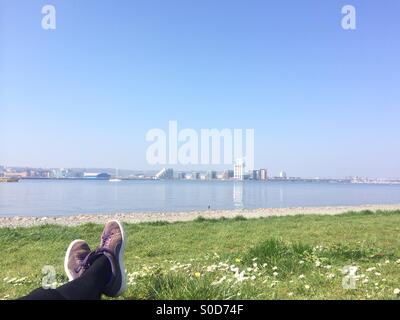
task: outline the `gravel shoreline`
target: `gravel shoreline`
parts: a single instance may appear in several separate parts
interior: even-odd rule
[[[310,207],[274,208],[251,209],[239,210],[218,210],[185,212],[171,212],[149,213],[128,213],[106,214],[85,214],[69,216],[28,217],[17,216],[11,217],[0,217],[0,228],[9,227],[28,227],[48,224],[52,224],[70,226],[74,226],[86,223],[95,223],[102,224],[111,219],[117,219],[124,222],[131,223],[137,223],[163,221],[167,222],[186,221],[190,221],[200,217],[211,219],[224,218],[233,218],[239,215],[248,218],[253,218],[277,216],[310,215],[335,215],[351,211],[358,212],[366,210],[377,211],[377,210],[388,211],[400,210],[400,204],[396,205],[371,205],[349,206]]]

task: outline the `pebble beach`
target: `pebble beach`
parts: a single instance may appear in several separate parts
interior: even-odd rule
[[[372,205],[350,206],[303,207],[279,208],[267,208],[239,210],[218,210],[202,211],[180,212],[123,213],[85,214],[81,214],[65,216],[50,216],[44,217],[22,216],[0,217],[0,228],[11,227],[11,228],[22,227],[29,227],[49,224],[69,226],[76,226],[81,224],[90,223],[104,224],[107,220],[116,219],[128,223],[138,223],[162,221],[166,222],[189,221],[194,220],[200,217],[208,219],[229,218],[233,218],[237,216],[242,216],[246,218],[256,218],[278,216],[311,215],[336,215],[348,212],[359,212],[367,210],[374,211],[393,211],[400,210],[400,204],[395,205]]]

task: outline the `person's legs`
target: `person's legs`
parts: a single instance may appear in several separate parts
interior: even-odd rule
[[[19,300],[66,300],[57,290],[53,289],[51,289],[37,288],[29,294],[25,296],[18,299]]]
[[[108,258],[103,255],[99,256],[82,276],[56,289],[62,296],[69,300],[96,300],[100,299],[105,287],[109,282],[112,276],[112,272],[111,265]]]
[[[113,220],[108,222],[105,226],[101,238],[100,245],[95,251],[91,251],[86,242],[82,240],[76,240],[72,242],[67,250],[64,263],[65,270],[70,282],[58,288],[46,290],[41,288],[35,290],[25,297],[20,298],[20,300],[93,300],[100,299],[102,294],[112,297],[120,296],[126,290],[126,278],[124,262],[125,239],[123,227],[118,221]]]
[[[108,258],[102,254],[91,265],[82,276],[56,289],[48,289],[48,290],[41,288],[35,290],[27,296],[20,298],[20,300],[96,300],[100,299],[105,287],[109,282],[112,276],[112,272],[111,265]]]

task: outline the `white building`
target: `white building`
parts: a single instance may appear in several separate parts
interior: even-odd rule
[[[96,177],[100,174],[98,173],[88,172],[84,172],[83,177],[86,178],[98,178]]]
[[[155,178],[158,179],[173,179],[174,172],[173,169],[171,169],[163,168],[161,171],[156,174]]]
[[[268,180],[268,174],[267,169],[260,169],[260,180]]]
[[[239,159],[235,162],[234,167],[234,179],[237,180],[244,180],[245,172],[245,161],[244,163],[243,159]]]
[[[281,171],[279,177],[282,179],[286,179],[287,177],[287,175],[285,171]]]

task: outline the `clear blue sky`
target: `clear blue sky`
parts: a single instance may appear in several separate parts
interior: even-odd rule
[[[145,157],[147,131],[152,128],[167,128],[168,120],[178,120],[180,128],[254,128],[256,137],[256,167],[268,167],[272,176],[282,170],[293,176],[340,177],[350,175],[377,177],[400,177],[400,88],[400,4],[399,0],[293,1],[160,0],[126,1],[36,1],[0,0],[0,164],[49,167],[114,167],[132,169],[149,169]],[[54,4],[57,10],[57,30],[47,32],[41,28],[41,7],[46,4]],[[348,3],[357,8],[357,31],[344,31],[341,27],[341,7]]]

